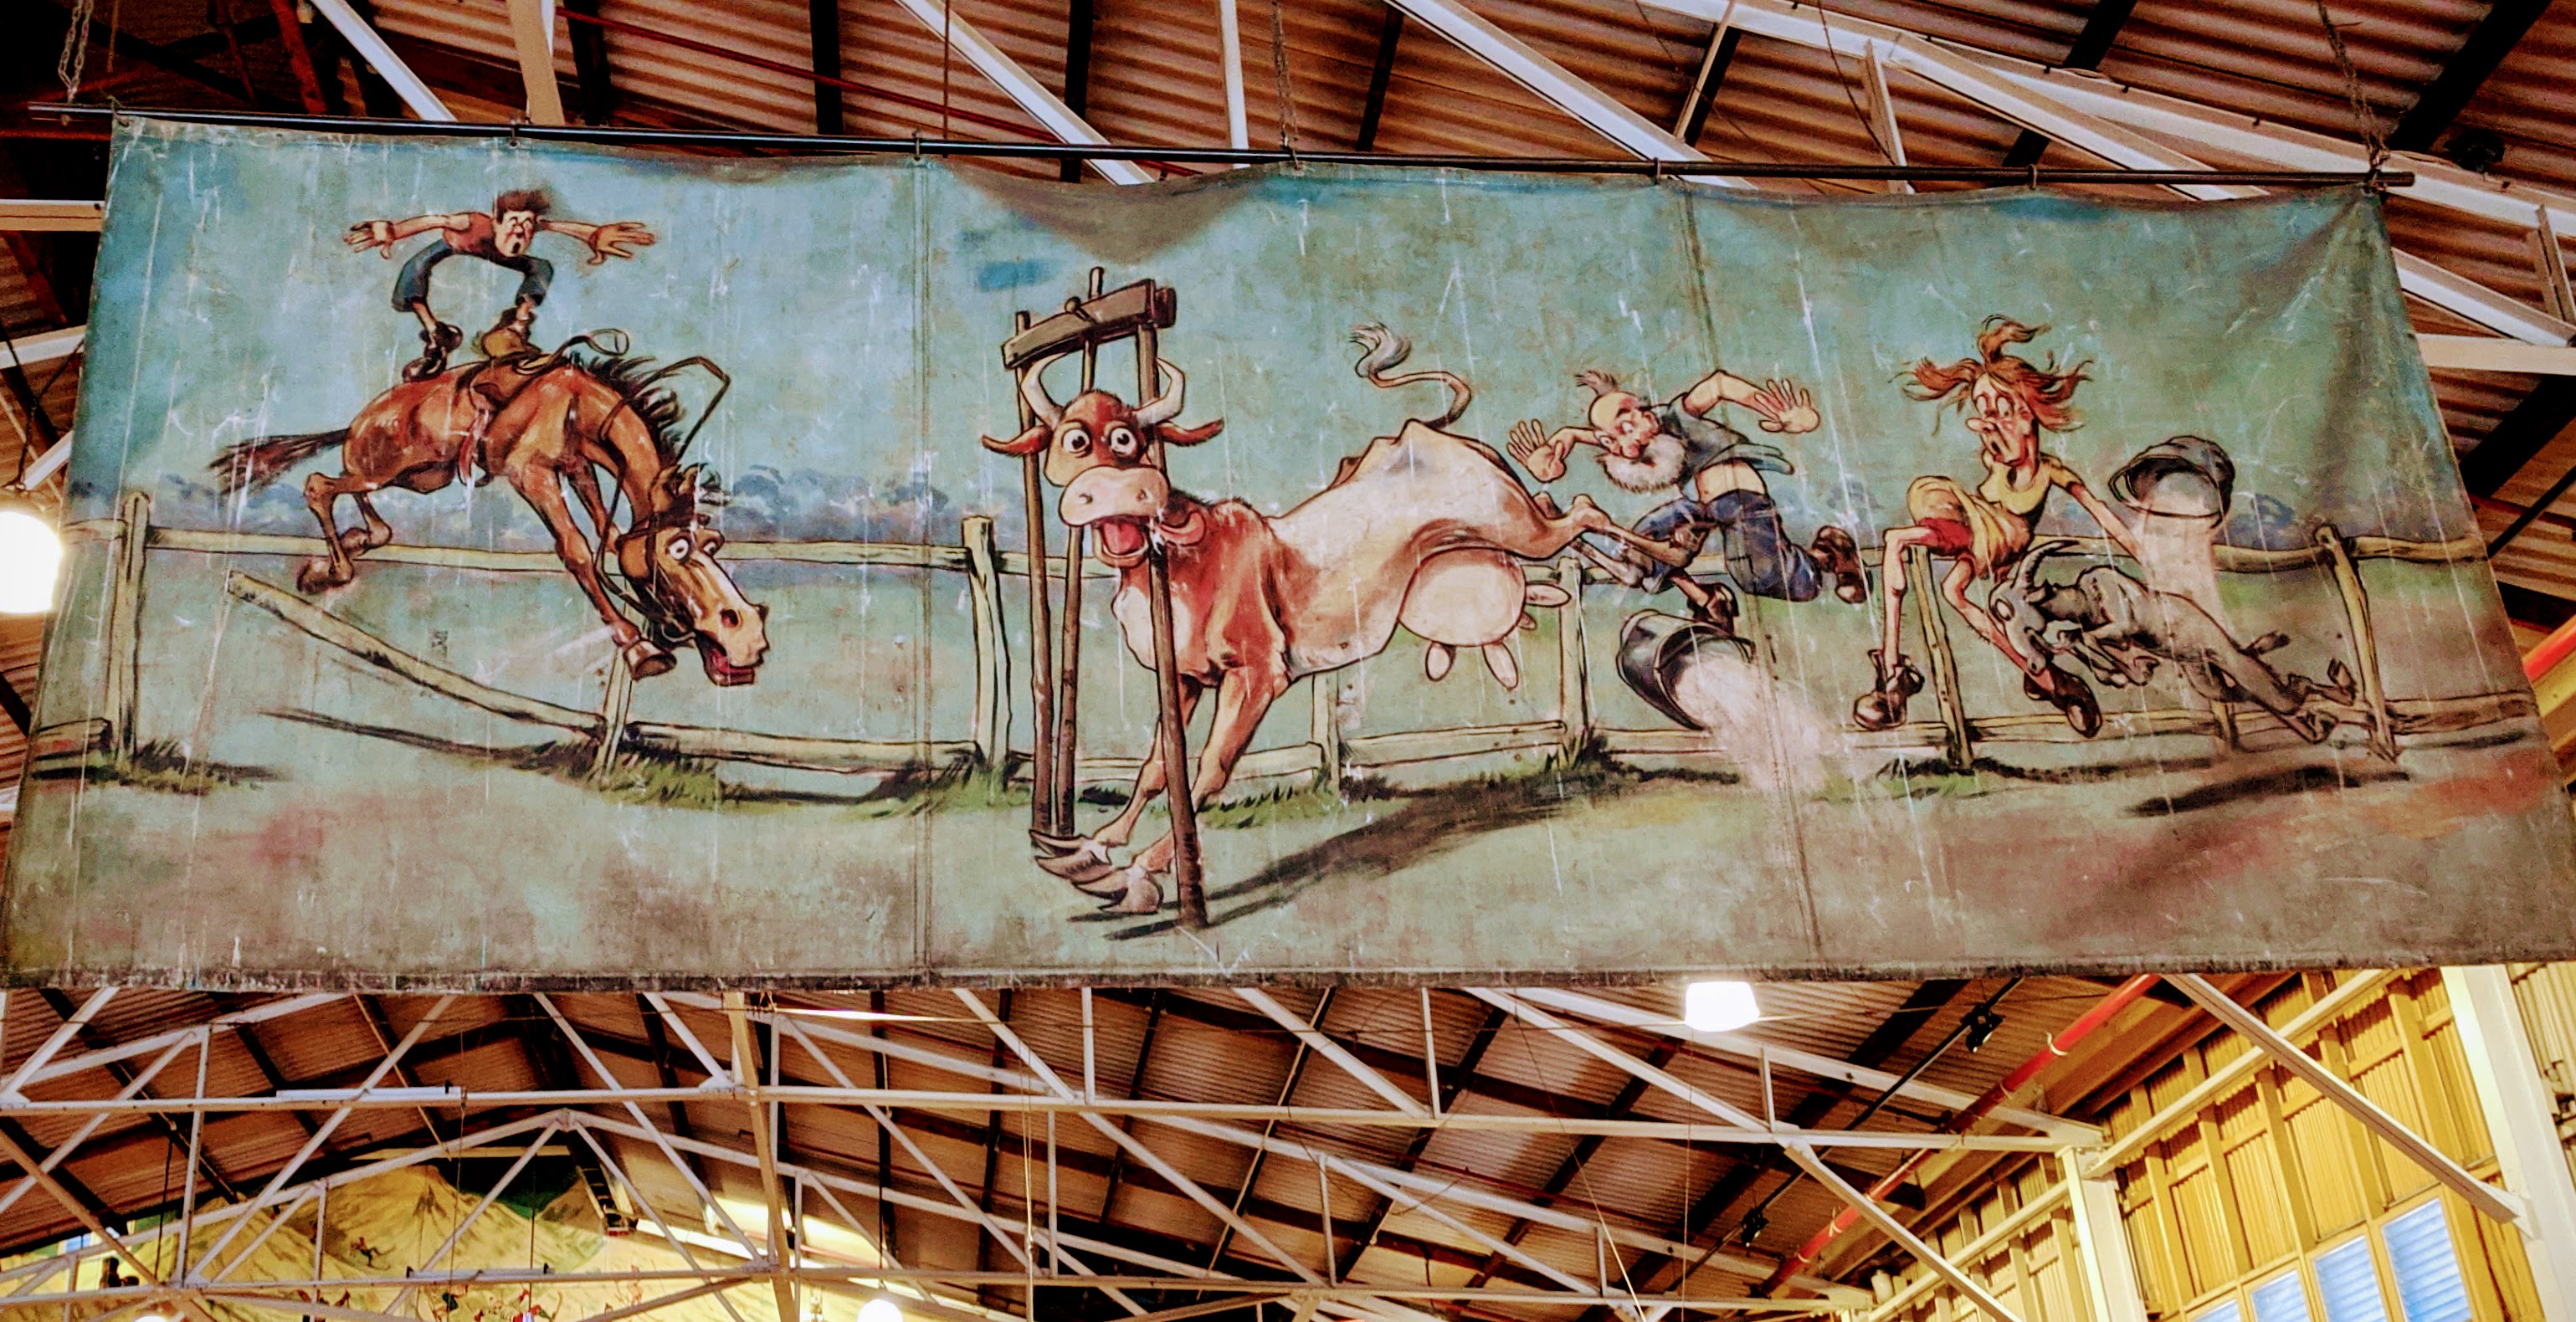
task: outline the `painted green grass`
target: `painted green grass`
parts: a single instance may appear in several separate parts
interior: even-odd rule
[[[46,776],[75,776],[90,783],[122,785],[162,793],[203,796],[220,789],[248,786],[275,779],[274,773],[263,767],[235,765],[190,756],[177,741],[164,739],[146,743],[122,759],[101,750],[70,766],[40,773]]]

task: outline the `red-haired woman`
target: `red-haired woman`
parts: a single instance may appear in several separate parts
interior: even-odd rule
[[[1881,577],[1884,608],[1882,648],[1871,652],[1877,685],[1854,704],[1854,719],[1865,730],[1884,731],[1903,723],[1908,699],[1924,687],[1921,672],[1899,652],[1901,605],[1906,583],[1902,555],[1915,548],[1953,562],[1939,584],[1942,595],[1973,630],[2021,669],[2029,697],[2056,705],[2076,728],[2089,734],[2100,718],[2088,689],[2050,666],[2048,658],[2023,655],[1988,611],[1970,602],[1966,591],[1975,577],[1999,578],[2025,551],[2051,491],[2064,489],[2125,552],[2137,553],[2130,529],[2065,463],[2042,448],[2042,432],[2065,433],[2079,425],[2069,402],[2090,363],[2059,367],[2053,354],[2041,365],[2006,351],[2046,331],[1995,315],[1979,329],[1976,356],[1945,365],[1919,360],[1904,385],[1911,398],[1962,408],[1970,430],[1980,436],[1984,478],[1972,487],[1945,476],[1918,476],[1906,492],[1908,523],[1884,533]]]

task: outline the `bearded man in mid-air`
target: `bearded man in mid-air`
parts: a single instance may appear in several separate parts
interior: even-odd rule
[[[1828,578],[1838,599],[1856,605],[1867,601],[1867,584],[1854,539],[1840,527],[1824,526],[1805,547],[1792,540],[1763,474],[1793,474],[1796,466],[1780,448],[1753,440],[1716,417],[1728,403],[1751,410],[1763,431],[1790,436],[1814,431],[1820,420],[1807,389],[1779,379],[1758,385],[1719,369],[1660,405],[1627,391],[1607,372],[1591,370],[1576,379],[1594,393],[1585,424],[1543,433],[1537,420],[1522,420],[1511,428],[1509,450],[1542,483],[1561,478],[1576,446],[1597,446],[1602,470],[1621,488],[1640,493],[1671,492],[1673,498],[1640,520],[1611,548],[1578,542],[1579,548],[1614,577],[1653,595],[1669,585],[1684,593],[1697,617],[1731,633],[1737,605],[1724,584],[1702,581],[1686,569],[1715,532],[1730,576],[1746,592],[1792,602],[1811,601]]]

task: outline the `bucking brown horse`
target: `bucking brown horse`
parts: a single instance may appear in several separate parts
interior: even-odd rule
[[[371,503],[373,493],[391,488],[434,493],[478,467],[509,482],[546,524],[563,563],[607,625],[635,677],[672,670],[674,648],[694,643],[710,680],[723,686],[752,682],[766,650],[765,607],[748,603],[715,557],[723,541],[701,511],[702,467],[681,462],[690,437],[681,430],[682,407],[661,381],[697,359],[654,370],[649,359],[605,353],[575,357],[562,350],[516,360],[473,362],[383,391],[341,430],[251,439],[226,448],[213,465],[226,494],[266,487],[301,462],[334,448],[342,451],[343,472],[307,476],[303,494],[324,533],[325,555],[301,563],[296,582],[308,594],[350,582],[357,558],[392,541],[392,530]],[[341,497],[353,498],[363,526],[340,529],[333,510]],[[599,482],[606,472],[630,521],[621,529]],[[571,515],[567,487],[597,534],[596,544]]]

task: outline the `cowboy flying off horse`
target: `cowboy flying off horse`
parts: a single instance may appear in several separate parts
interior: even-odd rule
[[[553,268],[526,249],[545,230],[567,233],[591,246],[595,264],[654,238],[635,221],[598,225],[545,219],[551,203],[539,189],[502,193],[493,211],[360,222],[346,240],[361,252],[436,229],[440,236],[413,256],[397,282],[395,304],[421,318],[426,351],[345,426],[327,431],[252,438],[225,448],[211,466],[227,496],[268,486],[307,460],[338,449],[343,471],[305,477],[304,500],[323,531],[323,553],[298,566],[297,589],[312,594],[350,583],[359,557],[394,540],[371,497],[386,488],[431,493],[483,470],[482,481],[505,478],[549,529],[559,558],[600,617],[633,677],[652,677],[673,670],[675,648],[695,645],[710,680],[723,686],[753,682],[767,648],[764,608],[746,600],[715,557],[723,539],[705,515],[719,490],[702,465],[686,462],[688,448],[730,382],[718,366],[699,356],[662,366],[626,352],[623,333],[604,331],[540,352],[526,338]],[[523,278],[514,304],[478,343],[486,357],[450,367],[445,357],[460,337],[429,310],[428,275],[438,263],[461,253],[519,272]],[[683,428],[686,410],[666,381],[694,367],[720,383],[697,423]],[[353,501],[362,524],[343,530],[334,513],[343,496]],[[586,531],[571,510],[576,501],[588,522]]]

